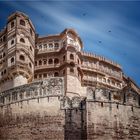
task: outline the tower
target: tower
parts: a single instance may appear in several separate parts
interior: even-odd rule
[[[66,95],[72,97],[76,95],[80,96],[79,95],[80,92],[80,95],[83,95],[84,90],[83,89],[81,86],[81,82],[83,74],[81,68],[80,69],[82,61],[81,57],[81,53],[83,46],[83,44],[80,38],[76,32],[72,29],[67,29],[63,31],[66,36],[66,47],[65,45],[66,53],[66,68],[65,66],[66,72],[65,80],[66,86]]]
[[[3,71],[3,75],[1,78],[1,91],[14,87],[25,84],[29,83],[32,80],[34,72],[34,57],[35,37],[35,30],[33,25],[31,21],[28,17],[28,16],[23,13],[19,12],[16,12],[8,17],[7,25],[6,26],[5,33],[6,41],[4,45],[3,50],[5,57],[5,61],[1,69],[1,74]]]

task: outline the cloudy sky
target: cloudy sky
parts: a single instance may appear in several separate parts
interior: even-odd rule
[[[36,28],[36,32],[41,35],[55,34],[62,32],[66,28],[75,28],[84,43],[84,50],[92,52],[97,54],[102,55],[109,59],[111,59],[118,63],[122,65],[125,74],[129,76],[135,80],[139,86],[140,84],[140,33],[140,2],[124,1],[115,2],[111,1],[84,1],[77,0],[65,1],[61,0],[53,1],[26,1],[20,2],[16,1],[12,2],[8,1],[0,1],[0,28],[1,30],[6,23],[6,17],[15,11],[21,11],[26,13],[31,19]]]

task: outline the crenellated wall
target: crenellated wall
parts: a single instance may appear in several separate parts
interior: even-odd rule
[[[99,102],[91,101],[87,101],[87,139],[90,140],[94,140],[92,139],[99,140],[121,140],[119,139],[128,140],[132,140],[132,139],[136,140],[140,139],[140,128],[139,123],[140,125],[140,108],[130,106],[119,104],[120,105],[116,104]]]
[[[99,140],[116,140],[120,139],[129,140],[135,139],[136,140],[140,139],[140,134],[139,136],[140,130],[140,125],[139,127],[140,119],[140,103],[139,105],[140,99],[140,95],[137,94],[133,92],[112,91],[106,89],[102,89],[88,88],[87,93],[87,100],[86,104],[87,116],[87,139],[90,140],[96,139]]]

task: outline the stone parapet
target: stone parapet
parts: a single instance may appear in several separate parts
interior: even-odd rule
[[[60,96],[64,95],[64,83],[63,78],[59,77],[57,78],[48,78],[44,80],[37,81],[32,83],[20,86],[4,91],[0,93],[0,106],[4,106],[5,105],[14,103],[19,102],[26,100],[29,100],[42,98],[50,96]]]
[[[87,100],[89,101],[96,102],[100,102],[103,106],[103,103],[107,103],[120,105],[124,105],[129,106],[136,107],[140,108],[140,95],[138,93],[131,91],[132,90],[127,91],[112,89],[102,88],[88,87],[87,90]]]

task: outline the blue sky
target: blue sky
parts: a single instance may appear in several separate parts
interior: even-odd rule
[[[140,58],[139,60],[140,52],[140,1],[120,1],[116,2],[110,1],[82,1],[78,0],[66,1],[34,1],[13,1],[15,2],[7,1],[0,1],[0,30],[5,25],[7,16],[13,12],[18,10],[26,13],[31,19],[36,28],[36,32],[41,35],[55,34],[62,32],[66,28],[72,28],[76,29],[76,30],[83,41],[84,45],[84,50],[92,52],[97,54],[102,55],[109,59],[111,59],[118,63],[122,65],[125,74],[132,78],[136,81],[139,86],[140,84]]]

